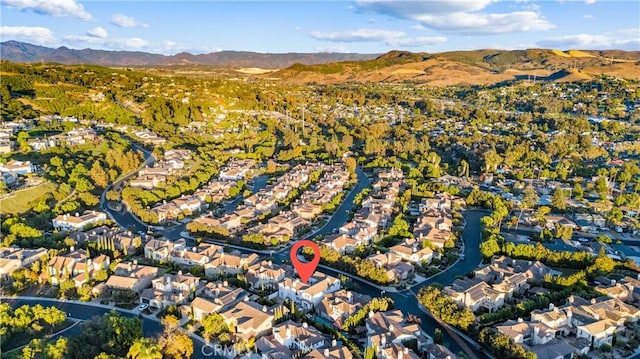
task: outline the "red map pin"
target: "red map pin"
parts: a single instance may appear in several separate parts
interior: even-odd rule
[[[319,263],[320,259],[320,250],[317,244],[312,241],[308,240],[298,240],[292,247],[290,253],[290,258],[298,275],[305,284],[312,276],[316,269]],[[297,256],[297,251],[302,247],[309,247],[313,249],[314,253],[313,259],[309,262],[303,262],[299,260]]]

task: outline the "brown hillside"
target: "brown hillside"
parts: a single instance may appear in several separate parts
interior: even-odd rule
[[[393,51],[371,60],[333,63],[317,65],[301,65],[297,64],[269,75],[294,83],[389,82],[411,82],[436,86],[489,84],[507,81],[533,79],[544,81],[584,81],[601,74],[626,78],[640,79],[640,52],[608,51],[586,51],[574,50],[563,52],[558,50],[536,49],[511,51],[493,50],[459,51],[434,54]]]

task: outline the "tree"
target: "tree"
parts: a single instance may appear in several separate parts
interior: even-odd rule
[[[465,177],[469,177],[469,163],[465,160],[461,160],[458,170],[458,175],[467,178]]]
[[[215,313],[207,316],[202,320],[202,324],[204,337],[208,342],[211,337],[216,337],[225,332],[230,331],[224,320],[219,314]]]
[[[530,185],[524,189],[523,194],[523,199],[520,206],[521,210],[516,223],[516,232],[524,210],[532,208],[537,205],[539,201],[539,197],[535,189]]]
[[[356,167],[356,161],[354,158],[350,157],[349,157],[345,159],[345,164],[347,169],[351,174],[355,173]]]
[[[185,333],[176,331],[171,334],[164,336],[160,339],[160,344],[162,348],[162,352],[168,357],[177,359],[180,358],[190,358],[194,351],[193,340]]]
[[[108,278],[108,272],[107,274],[106,270],[98,270],[95,274],[93,279],[97,282],[103,282],[107,280]]]
[[[164,354],[172,358],[189,358],[193,352],[193,342],[189,336],[179,330],[179,319],[173,315],[166,315],[162,320],[162,322],[164,329],[163,333],[159,341],[159,346],[161,347]]]
[[[493,238],[489,238],[489,239],[481,243],[480,249],[481,251],[482,256],[487,259],[490,258],[497,253],[499,253],[501,249],[496,239]]]
[[[566,208],[566,197],[563,189],[562,189],[558,187],[554,191],[552,195],[552,204],[555,209],[560,210],[565,210]]]
[[[440,344],[440,345],[444,344],[444,336],[442,332],[439,328],[436,328],[434,332],[434,343],[436,344]]]
[[[419,302],[423,305],[434,315],[438,317],[447,323],[457,327],[463,330],[468,330],[475,320],[475,316],[470,309],[462,307],[450,297],[441,294],[441,291],[432,285],[427,287],[423,287],[418,295]]]
[[[606,214],[606,219],[610,224],[614,224],[614,225],[620,222],[623,218],[623,213],[619,208],[615,207],[614,207]]]
[[[127,353],[127,358],[136,359],[162,359],[163,356],[159,346],[155,341],[149,338],[138,338],[132,345]]]
[[[483,154],[484,160],[484,171],[490,173],[492,173],[496,171],[498,166],[502,163],[502,157],[494,150],[496,149],[491,149],[487,151]]]
[[[578,200],[580,200],[582,199],[584,195],[584,191],[583,188],[580,183],[576,183],[573,188],[573,197]]]
[[[72,290],[75,289],[75,282],[71,280],[65,280],[60,283],[60,290],[63,296],[68,296],[70,295]]]
[[[267,161],[266,172],[267,174],[275,173],[277,169],[277,164],[271,159]]]
[[[93,163],[90,173],[90,176],[94,184],[100,188],[105,188],[108,184],[108,174],[103,168],[101,161],[97,161]]]
[[[608,185],[606,177],[602,176],[601,176],[596,180],[595,187],[596,191],[600,196],[602,198],[606,198],[608,193]]]
[[[48,343],[45,349],[45,352],[47,359],[64,359],[68,349],[68,339],[63,337],[58,339],[55,343]]]
[[[563,225],[561,225],[557,227],[556,232],[556,237],[563,240],[569,240],[572,238],[573,232],[573,228],[569,226]]]

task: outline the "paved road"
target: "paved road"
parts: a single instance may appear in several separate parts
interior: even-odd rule
[[[139,169],[128,174],[106,188],[103,192],[101,198],[101,208],[121,227],[137,232],[142,232],[146,233],[148,228],[146,224],[142,223],[122,204],[119,211],[114,210],[107,206],[106,193],[113,188],[118,191],[120,191],[124,181],[138,173]],[[136,143],[131,142],[132,146],[134,150],[139,150],[143,153],[145,160],[143,165],[140,169],[153,163],[157,160],[153,155],[153,154],[142,147],[135,144]]]
[[[421,327],[428,333],[432,335],[437,327],[443,332],[446,345],[455,353],[464,351],[472,358],[488,358],[485,354],[475,352],[453,331],[446,325],[440,323],[420,309],[416,295],[422,287],[436,283],[444,285],[452,283],[456,276],[465,274],[477,268],[482,259],[479,250],[481,240],[481,224],[480,219],[489,213],[485,210],[469,210],[464,213],[466,224],[462,235],[465,245],[464,251],[465,255],[465,261],[459,261],[448,269],[431,278],[408,289],[396,293],[386,292],[356,277],[351,276],[353,282],[357,283],[360,288],[359,292],[366,294],[373,297],[388,296],[394,300],[395,306],[406,314],[414,314],[422,319]],[[347,210],[351,211],[354,207],[353,200],[362,188],[370,187],[370,181],[362,170],[358,168],[358,182],[355,189],[345,199],[334,215],[327,223],[331,225],[320,230],[318,234],[330,233],[333,228],[338,228],[346,223],[349,216]],[[283,259],[289,261],[289,247],[273,252],[269,257],[277,263],[281,263]],[[317,270],[321,272],[338,277],[341,273],[325,267]],[[240,252],[249,253],[256,251],[249,249],[241,249]],[[308,237],[316,237],[315,233]]]
[[[323,227],[308,237],[314,237],[318,235],[330,234],[334,228],[338,228],[345,224],[349,217],[349,213],[352,212],[354,206],[354,199],[362,190],[371,186],[371,180],[366,175],[362,169],[358,166],[356,169],[356,173],[358,177],[356,185],[343,200],[329,220]]]
[[[406,314],[414,314],[422,319],[421,327],[431,335],[437,327],[444,333],[445,344],[454,352],[465,351],[471,358],[487,358],[484,354],[474,352],[460,337],[447,326],[440,323],[420,309],[416,295],[422,287],[435,283],[445,285],[449,284],[459,275],[463,275],[475,269],[481,262],[479,248],[481,241],[481,226],[480,219],[485,215],[487,211],[471,210],[465,213],[466,225],[462,236],[465,243],[465,261],[459,261],[447,270],[427,280],[408,289],[395,293],[388,293],[355,277],[352,278],[360,287],[360,292],[376,297],[386,295],[391,297],[395,303],[395,307],[401,310]],[[356,185],[323,228],[315,232],[312,236],[330,233],[334,228],[338,228],[345,224],[354,205],[353,201],[355,197],[361,190],[370,186],[371,181],[359,167],[357,169],[358,181]],[[127,211],[111,213],[118,224],[125,227],[134,226],[137,230],[139,224]],[[176,240],[180,237],[180,232],[184,231],[185,223],[171,228],[164,233],[165,237]],[[273,259],[277,262],[289,258],[289,249],[285,248],[273,254]],[[254,181],[253,190],[255,191],[266,185],[266,178],[257,177]],[[231,210],[237,206],[241,197],[225,205],[225,210]],[[320,271],[333,275],[339,275],[336,271],[323,267]],[[147,159],[151,156],[148,152],[144,152]],[[146,231],[146,226],[140,229]],[[252,251],[247,249],[246,253]],[[197,349],[195,353],[200,353]]]
[[[440,323],[420,309],[416,296],[421,288],[436,283],[443,285],[447,285],[453,282],[456,276],[463,275],[477,268],[482,259],[479,250],[481,240],[481,224],[480,219],[488,213],[483,210],[468,210],[464,214],[466,225],[462,235],[465,245],[465,260],[456,263],[448,269],[429,279],[410,288],[396,293],[383,291],[379,288],[371,285],[355,277],[350,277],[360,287],[359,292],[366,294],[373,297],[388,296],[394,300],[394,306],[402,311],[405,315],[410,314],[416,315],[422,319],[421,327],[431,336],[437,327],[443,332],[446,346],[455,353],[464,351],[473,358],[487,358],[483,353],[475,353],[466,344],[461,342],[461,338],[447,326]],[[282,250],[273,254],[273,259],[278,263],[289,258],[289,250]],[[319,268],[318,271],[338,277],[340,273],[328,268]]]
[[[181,233],[186,230],[186,222],[181,224],[168,228],[162,232],[163,236],[171,240],[176,240],[181,238]],[[269,176],[265,175],[260,175],[262,176],[257,176],[251,179],[252,185],[250,189],[252,193],[255,193],[262,189],[266,187]],[[241,195],[233,200],[227,203],[223,206],[222,211],[226,212],[230,212],[234,211],[237,206],[243,201],[244,197]],[[189,239],[187,239],[187,244],[189,244]]]

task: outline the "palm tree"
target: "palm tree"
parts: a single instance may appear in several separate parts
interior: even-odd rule
[[[162,354],[158,345],[156,342],[148,338],[140,338],[135,341],[130,348],[127,354],[127,358],[136,359],[162,359]]]

